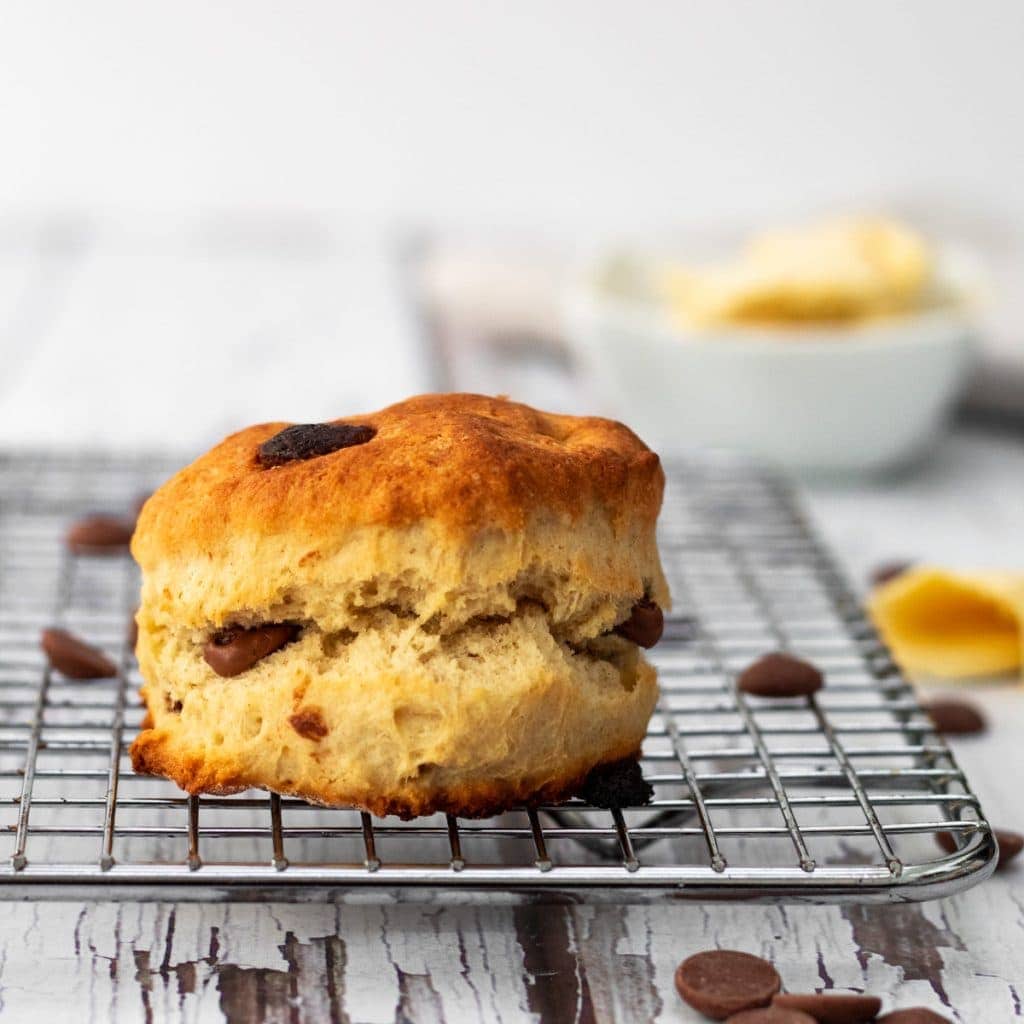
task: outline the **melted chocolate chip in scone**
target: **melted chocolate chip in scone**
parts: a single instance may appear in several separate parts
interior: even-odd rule
[[[612,763],[599,766],[590,772],[579,790],[578,795],[592,806],[611,809],[634,806],[642,806],[650,803],[653,796],[653,786],[643,778],[642,770],[636,759],[626,759]]]
[[[322,423],[318,424],[298,424],[285,428],[261,444],[258,450],[258,462],[264,467],[269,468],[326,455],[342,449],[366,443],[375,436],[376,430],[370,426]]]
[[[234,677],[248,670],[261,660],[294,640],[299,630],[297,625],[290,623],[281,623],[249,628],[234,627],[219,631],[206,644],[203,649],[204,660],[219,675],[226,678]]]

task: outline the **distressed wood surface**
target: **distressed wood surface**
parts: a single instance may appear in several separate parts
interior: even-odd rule
[[[368,901],[342,905],[22,902],[0,907],[0,1019],[15,1021],[486,1021],[692,1021],[701,1019],[678,1000],[671,981],[675,966],[688,953],[715,946],[745,949],[772,958],[790,989],[866,990],[882,996],[888,1006],[928,1005],[961,1022],[995,1024],[1024,1017],[1024,864],[969,892],[938,903],[870,908],[672,904],[641,906],[511,904],[499,897],[452,905],[391,905]],[[122,236],[112,244],[86,224],[57,222],[41,230],[6,231],[0,253],[0,350],[8,370],[0,384],[0,444],[61,438],[119,440],[146,411],[143,397],[106,404],[87,394],[71,395],[59,430],[51,415],[53,390],[131,358],[159,367],[145,340],[148,324],[166,350],[176,335],[211,324],[241,352],[273,352],[292,340],[288,318],[300,308],[313,362],[326,358],[338,333],[388,327],[383,344],[345,346],[344,396],[357,394],[353,379],[370,382],[360,408],[428,384],[420,353],[379,253],[305,234],[260,234],[272,255],[241,260],[246,233],[193,236],[216,240],[218,258],[196,263],[179,235],[175,249],[148,244],[141,265]],[[1019,440],[962,432],[949,437],[921,469],[907,477],[853,485],[811,484],[805,493],[823,532],[858,579],[873,562],[898,555],[963,565],[1023,563],[1024,449]],[[1024,691],[1004,683],[976,689],[994,724],[990,735],[955,744],[959,757],[994,824],[1024,829]],[[289,415],[284,396],[256,388],[256,369],[243,373],[247,391],[222,416]],[[174,371],[173,385],[198,419],[185,430],[198,444],[221,420],[198,421],[199,404],[226,392],[207,376],[194,403],[185,389],[190,373]],[[287,403],[328,406],[331,382],[288,376]],[[550,402],[558,389],[527,373],[515,389],[527,399],[530,386]],[[174,424],[167,411],[156,410],[141,431],[140,443]],[[205,335],[188,343],[194,373],[200,370]],[[137,299],[117,306],[127,275]]]

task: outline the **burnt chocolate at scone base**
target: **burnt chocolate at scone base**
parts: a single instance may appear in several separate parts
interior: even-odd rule
[[[610,420],[549,415],[506,400],[473,395],[430,395],[326,426],[361,428],[356,442],[331,449],[331,432],[293,432],[288,424],[264,424],[233,435],[170,480],[144,506],[131,548],[144,573],[138,652],[152,722],[132,746],[137,770],[167,775],[191,792],[230,792],[256,785],[318,802],[409,815],[438,810],[477,815],[519,802],[570,795],[596,766],[636,755],[656,698],[655,676],[639,649],[656,641],[668,595],[653,535],[664,483],[658,458],[627,428]]]

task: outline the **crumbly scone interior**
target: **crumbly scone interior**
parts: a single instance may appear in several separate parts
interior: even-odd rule
[[[146,567],[142,598],[146,626],[191,629],[199,633],[232,625],[251,626],[277,621],[313,622],[324,632],[359,631],[389,622],[388,615],[406,618],[430,632],[449,633],[478,618],[511,616],[525,599],[544,606],[554,635],[571,642],[584,642],[610,630],[640,597],[649,596],[667,609],[669,598],[652,532],[639,524],[617,530],[604,515],[595,515],[569,528],[564,523],[539,521],[520,533],[485,528],[469,541],[454,543],[435,524],[424,522],[402,529],[366,529],[353,532],[333,548],[309,545],[290,537],[236,536],[216,554],[191,554]]]
[[[145,690],[155,729],[171,732],[180,748],[224,754],[240,779],[308,794],[315,784],[320,792],[388,789],[409,784],[443,788],[469,768],[501,783],[522,784],[522,750],[527,743],[537,753],[529,767],[539,785],[560,772],[580,751],[602,746],[601,735],[635,717],[634,731],[641,735],[653,702],[653,671],[633,644],[616,636],[599,636],[582,645],[555,638],[542,605],[524,600],[507,618],[478,618],[451,632],[429,631],[391,611],[375,611],[372,626],[361,631],[328,632],[306,622],[298,638],[235,678],[219,678],[202,660],[200,637],[184,631],[155,630],[145,643],[145,658],[156,670]],[[299,714],[312,715],[324,734],[313,741],[299,733],[289,720]],[[543,706],[542,721],[522,714],[523,701]],[[350,702],[359,707],[359,729],[354,734],[346,709]],[[308,751],[313,748],[318,770],[328,776],[311,781]]]
[[[402,792],[413,814],[419,793],[463,784],[468,773],[516,793],[528,792],[636,751],[656,698],[655,674],[634,643],[611,632],[644,596],[667,605],[667,594],[653,538],[638,530],[607,545],[581,545],[547,530],[516,536],[488,530],[467,549],[432,543],[428,527],[361,535],[335,550],[307,550],[292,540],[232,538],[235,549],[217,554],[215,571],[197,557],[150,566],[144,581],[138,652],[152,726],[139,742],[146,762],[193,791],[225,791],[256,784],[326,802],[359,802],[359,794]],[[204,647],[221,629],[294,623],[297,637],[236,676],[222,678],[204,660]]]

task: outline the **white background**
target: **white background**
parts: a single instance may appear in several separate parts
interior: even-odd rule
[[[1012,1],[789,0],[680,2],[398,0],[386,3],[179,0],[173,2],[0,0],[0,444],[203,446],[254,420],[321,418],[373,408],[434,385],[391,263],[396,233],[420,226],[514,230],[572,240],[607,231],[719,226],[748,228],[825,209],[894,208],[951,237],[965,236],[998,271],[993,336],[1019,348],[1024,310],[1024,59],[1024,4]]]
[[[484,3],[467,0],[373,3],[242,0],[150,2],[5,1],[0,18],[0,209],[67,207],[152,213],[214,207],[330,210],[373,220],[643,227],[677,221],[758,218],[827,205],[890,199],[958,211],[999,231],[1024,229],[1022,98],[1024,94],[1024,5],[1012,0],[625,2],[579,0]]]

